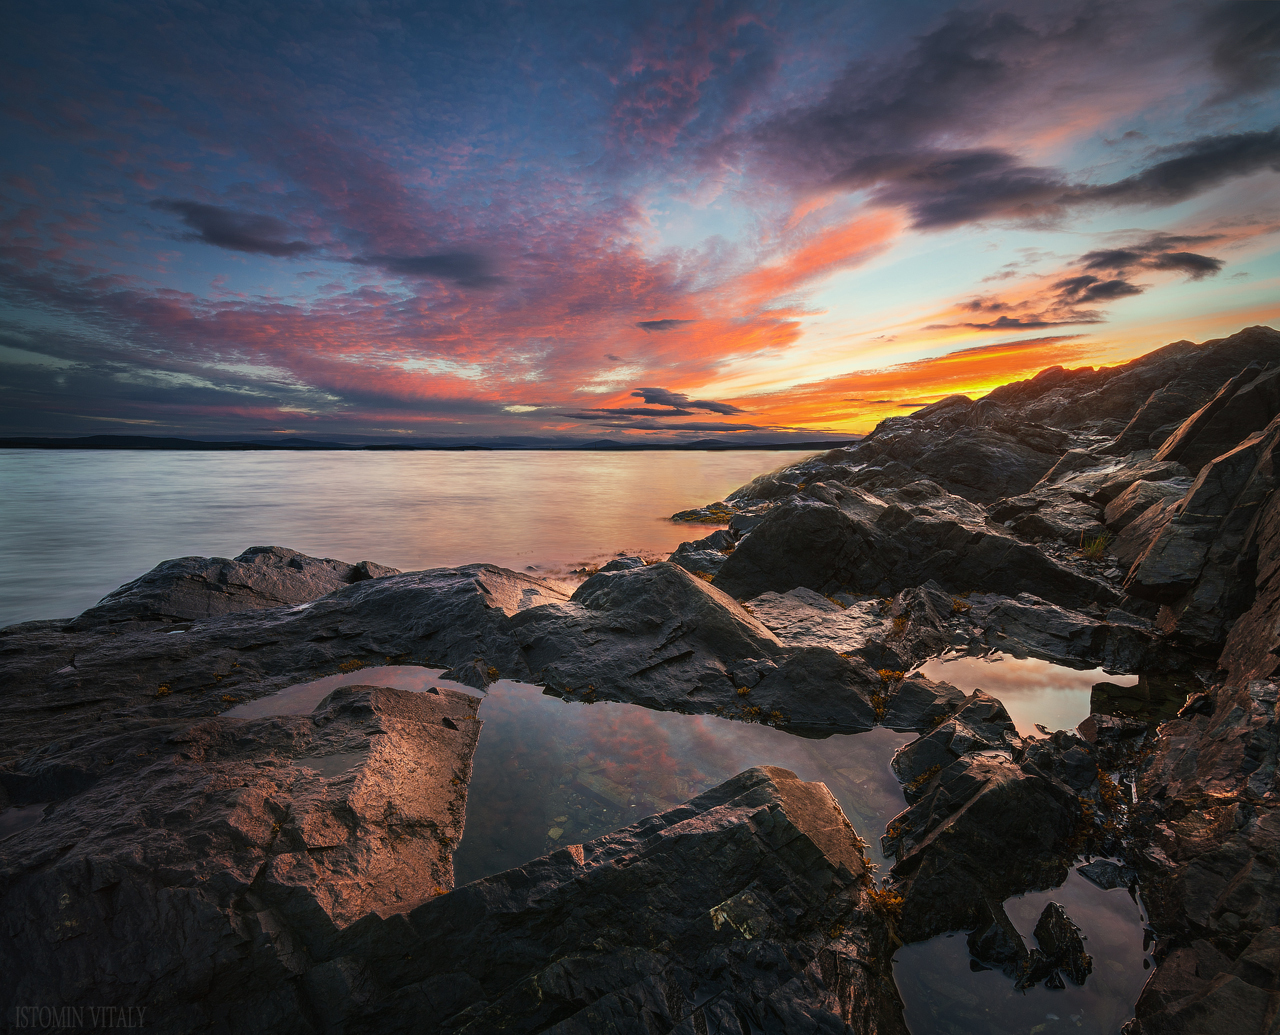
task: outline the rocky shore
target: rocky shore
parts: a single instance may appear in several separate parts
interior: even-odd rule
[[[1029,947],[1004,908],[1010,896],[1058,887],[1074,866],[1101,886],[1132,886],[1147,908],[1156,962],[1126,1033],[1274,1032],[1280,1020],[1280,834],[1276,770],[1280,748],[1280,332],[1256,326],[1215,342],[1177,342],[1117,368],[1048,371],[975,400],[957,396],[882,423],[862,441],[766,475],[679,520],[727,526],[685,543],[664,563],[622,557],[573,587],[484,564],[408,573],[256,546],[235,559],[168,560],[73,619],[28,622],[0,630],[0,924],[0,969],[13,1005],[148,1007],[147,1025],[163,1031],[906,1032],[891,961],[898,946],[963,931],[975,967],[1001,970],[1019,987],[1089,982],[1092,961],[1068,912],[1046,906]],[[883,727],[917,735],[893,759],[908,807],[883,830],[853,830],[826,788],[781,769],[755,767],[667,812],[457,888],[451,856],[461,837],[481,698],[446,689],[417,693],[363,684],[338,688],[307,714],[237,719],[231,709],[321,676],[384,664],[427,665],[479,691],[500,678],[536,684],[558,697],[763,722],[807,738]],[[911,673],[931,657],[992,652],[1140,676],[1134,688],[1102,682],[1079,729],[1021,736],[1001,701]],[[876,876],[864,851],[874,837],[894,863]]]

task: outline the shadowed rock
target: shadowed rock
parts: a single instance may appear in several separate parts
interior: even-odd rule
[[[309,602],[349,584],[400,573],[396,570],[364,560],[356,564],[311,557],[285,547],[251,547],[234,559],[187,557],[162,562],[149,572],[115,590],[70,623],[72,629],[80,630],[126,622],[179,622],[250,610]]]

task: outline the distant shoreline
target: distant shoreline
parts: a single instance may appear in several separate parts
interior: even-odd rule
[[[624,443],[595,440],[580,444],[565,442],[524,443],[406,444],[399,443],[358,445],[300,440],[281,442],[204,441],[178,438],[150,438],[143,436],[97,436],[73,438],[0,437],[0,449],[176,451],[289,451],[300,452],[333,451],[411,452],[416,451],[591,451],[614,452],[653,451],[748,451],[829,449],[856,443],[863,435],[836,439],[741,443],[703,440],[687,443]]]

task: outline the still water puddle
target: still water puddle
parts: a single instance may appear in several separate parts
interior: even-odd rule
[[[888,760],[915,735],[881,729],[811,741],[770,727],[711,716],[658,712],[627,704],[567,702],[529,685],[501,679],[484,693],[441,678],[439,670],[410,666],[379,666],[319,679],[228,710],[228,718],[310,713],[329,692],[343,685],[370,684],[421,692],[435,685],[482,697],[479,716],[484,722],[473,763],[463,839],[453,856],[457,886],[525,863],[564,845],[584,842],[673,807],[753,765],[777,765],[826,784],[857,831],[868,841],[868,856],[886,870],[878,835],[906,803]],[[964,932],[898,949],[894,970],[912,1035],[969,1035],[1058,1031],[1114,1033],[1128,1016],[1145,979],[1142,910],[1126,889],[1103,890],[1073,871],[1062,888],[1009,899],[1005,909],[1031,948],[1035,923],[1047,901],[1061,902],[1084,936],[1095,967],[1083,987],[1019,992],[1001,971],[972,972]],[[926,675],[972,690],[977,685],[1005,701],[1021,730],[1035,722],[1075,724],[1088,713],[1089,688],[1104,677],[1100,670],[1078,672],[1040,662],[936,659],[922,667]],[[331,756],[334,767],[362,761]]]
[[[1032,931],[1047,902],[1059,902],[1081,931],[1086,950],[1093,958],[1093,970],[1081,987],[1067,981],[1065,989],[1045,989],[1041,984],[1020,992],[1001,970],[972,972],[965,933],[946,935],[898,949],[894,958],[894,975],[906,1008],[903,1016],[912,1035],[1003,1035],[1068,1032],[1089,1035],[1114,1035],[1133,1013],[1133,1006],[1149,973],[1150,962],[1143,950],[1144,913],[1139,902],[1125,888],[1103,890],[1073,870],[1061,888],[1014,897],[1005,903],[1006,911],[1029,948],[1037,944]]]
[[[222,714],[233,719],[309,713],[336,687],[357,684],[383,685],[419,692],[436,685],[482,696],[479,716],[484,722],[474,759],[463,838],[454,858],[457,885],[520,865],[564,845],[590,840],[679,804],[754,765],[777,765],[826,784],[868,846],[869,858],[883,866],[878,839],[886,823],[906,806],[901,789],[888,764],[894,752],[913,736],[882,729],[812,741],[770,727],[721,718],[652,711],[633,705],[605,702],[586,704],[543,694],[540,687],[503,680],[493,683],[486,693],[440,678],[440,671],[413,666],[377,666],[315,680],[233,708]]]
[[[1021,736],[1037,736],[1036,723],[1042,724],[1050,730],[1073,729],[1091,713],[1091,691],[1095,684],[1106,682],[1118,688],[1135,686],[1140,678],[1135,675],[1111,675],[1099,668],[1079,670],[1035,659],[1018,659],[1006,654],[996,653],[982,657],[958,656],[933,658],[917,670],[929,679],[950,683],[966,693],[979,688],[1003,702]]]
[[[38,824],[43,819],[43,811],[49,803],[42,802],[23,806],[13,806],[0,811],[0,841],[13,836]]]

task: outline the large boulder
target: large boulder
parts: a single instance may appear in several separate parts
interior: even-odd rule
[[[1212,460],[1230,450],[1251,433],[1265,428],[1280,412],[1280,365],[1264,371],[1259,363],[1253,363],[1222,386],[1210,401],[1185,420],[1160,448],[1154,459],[1178,461],[1194,473]]]
[[[238,1030],[266,1030],[275,1024],[299,1031],[305,1011],[298,976],[338,931],[364,916],[400,914],[453,888],[452,852],[462,833],[472,756],[480,730],[476,698],[450,690],[422,694],[363,686],[337,689],[311,715],[162,724],[110,738],[81,731],[55,758],[37,757],[0,774],[0,785],[16,804],[45,799],[70,767],[84,774],[78,789],[45,807],[41,823],[0,843],[0,957],[11,1002],[81,1007],[149,1005],[148,1028],[187,1032],[221,1023]]]
[[[1020,765],[990,753],[983,757],[967,754],[932,774],[915,804],[891,822],[883,840],[886,852],[897,858],[890,872],[897,892],[904,898],[899,934],[906,941],[923,940],[948,931],[976,928],[987,917],[986,902],[999,902],[1012,895],[1058,886],[1067,875],[1068,841],[1082,819],[1080,805],[1070,789],[1029,762]]]
[[[1258,515],[1280,479],[1275,465],[1280,447],[1280,422],[1273,422],[1266,430],[1254,433],[1237,447],[1204,466],[1181,503],[1169,509],[1170,518],[1132,568],[1124,585],[1127,593],[1167,605],[1161,625],[1163,631],[1199,648],[1221,644],[1234,620],[1252,603],[1254,586],[1249,578]]]
[[[127,622],[183,622],[241,611],[307,603],[352,583],[398,574],[398,570],[367,561],[351,564],[339,560],[315,558],[284,547],[250,547],[234,559],[185,557],[164,561],[145,574],[113,591],[69,624],[77,630]]]
[[[1013,595],[1028,591],[1070,607],[1115,598],[1114,590],[1055,562],[1033,546],[990,528],[949,519],[914,515],[897,505],[887,508],[873,524],[850,517],[835,506],[793,499],[777,506],[727,559],[715,584],[737,598],[751,598],[768,591],[783,593],[800,586],[825,594],[848,591],[886,596],[931,580],[952,593],[979,591]]]

